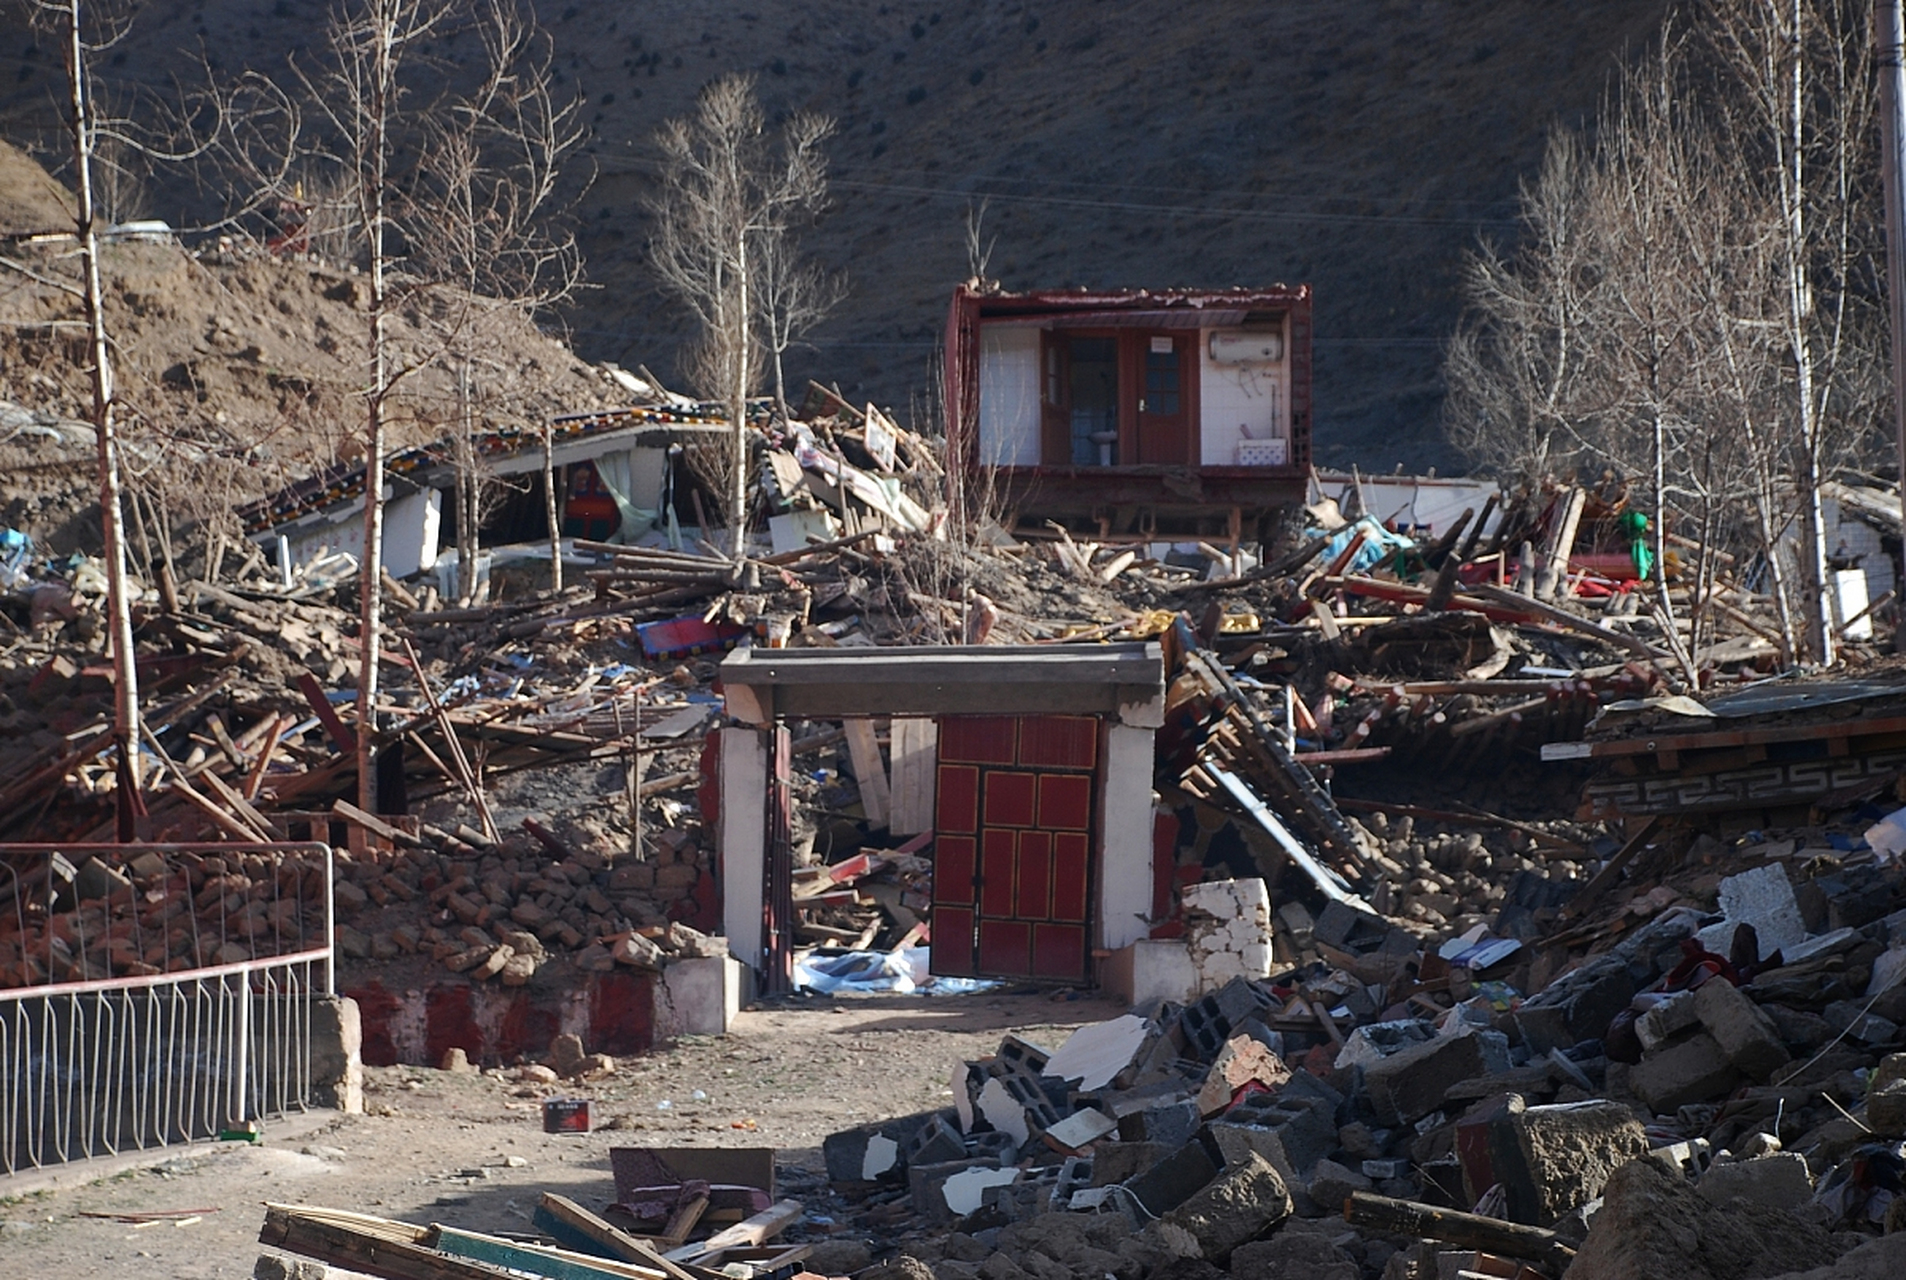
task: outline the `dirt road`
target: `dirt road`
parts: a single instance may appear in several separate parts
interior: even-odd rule
[[[33,1174],[0,1183],[0,1274],[49,1280],[88,1277],[246,1278],[261,1250],[256,1240],[265,1201],[314,1204],[476,1229],[526,1231],[539,1192],[556,1189],[598,1209],[611,1197],[608,1148],[625,1145],[775,1146],[783,1193],[804,1199],[812,1214],[839,1219],[842,1204],[827,1194],[819,1146],[828,1133],[864,1122],[947,1105],[953,1064],[992,1052],[1007,1029],[1054,1048],[1073,1027],[1124,1012],[1109,1000],[1020,994],[803,1003],[743,1013],[729,1037],[688,1039],[649,1056],[622,1060],[616,1077],[586,1086],[525,1086],[501,1074],[461,1075],[407,1067],[371,1070],[365,1116],[322,1114],[267,1125],[262,1145],[216,1144],[176,1149],[130,1169],[69,1171],[55,1187]],[[589,1135],[551,1136],[541,1133],[540,1099],[545,1096],[590,1096],[599,1129]],[[171,1212],[204,1209],[195,1219],[137,1225],[82,1214]]]

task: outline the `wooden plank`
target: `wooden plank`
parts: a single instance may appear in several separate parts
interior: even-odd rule
[[[703,1255],[734,1247],[759,1245],[777,1235],[802,1217],[805,1209],[800,1201],[782,1200],[773,1204],[767,1209],[710,1237],[704,1241],[671,1250],[664,1256],[675,1261],[691,1261]]]
[[[678,1246],[686,1241],[709,1207],[710,1196],[705,1193],[686,1200],[679,1204],[671,1215],[659,1236],[660,1242],[671,1247]]]
[[[356,750],[356,738],[354,732],[345,725],[328,699],[322,686],[314,674],[308,671],[300,673],[295,682],[336,747],[344,756],[353,756]]]
[[[184,799],[229,834],[244,842],[270,842],[271,836],[251,829],[194,789],[183,778],[175,777],[168,786],[168,790]]]
[[[892,721],[890,752],[892,767],[889,831],[895,835],[914,835],[931,831],[934,822],[937,752],[937,721],[920,717],[895,717]]]
[[[520,1244],[493,1236],[442,1226],[432,1226],[429,1241],[438,1251],[453,1258],[466,1259],[552,1280],[661,1280],[663,1272],[622,1261],[596,1258],[549,1246]]]
[[[275,1204],[269,1207],[258,1240],[264,1244],[386,1280],[521,1280],[520,1276],[504,1268],[472,1260],[447,1256],[418,1242],[425,1229],[409,1228],[419,1234],[413,1238],[349,1220],[361,1216],[322,1212],[322,1217]],[[403,1228],[406,1224],[384,1223],[384,1228]]]
[[[423,849],[434,849],[433,845],[421,838],[392,825],[340,798],[333,802],[332,812],[397,845]]]
[[[208,770],[200,775],[207,787],[243,821],[263,832],[274,833],[274,824],[261,813],[240,793],[215,772]],[[276,838],[275,834],[269,838]]]
[[[873,722],[864,718],[852,718],[843,722],[850,756],[863,807],[870,826],[877,828],[889,825],[890,789]]]
[[[665,1257],[646,1242],[624,1231],[569,1199],[552,1192],[543,1192],[539,1204],[540,1211],[613,1253],[618,1258],[656,1270],[672,1280],[697,1280],[689,1270]]]

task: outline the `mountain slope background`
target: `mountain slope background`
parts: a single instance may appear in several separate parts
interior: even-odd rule
[[[1449,0],[1211,0],[1194,6],[1115,0],[1034,3],[717,0],[537,4],[567,81],[586,96],[593,181],[577,208],[592,289],[566,318],[578,355],[673,375],[685,320],[647,275],[642,195],[653,182],[656,126],[690,109],[697,89],[721,72],[755,71],[769,112],[806,108],[835,116],[833,210],[805,241],[815,256],[850,273],[852,293],[789,372],[837,382],[848,395],[930,413],[934,361],[950,288],[968,275],[966,211],[985,201],[991,276],[1014,288],[1312,283],[1316,291],[1317,455],[1321,463],[1382,470],[1458,464],[1441,435],[1440,349],[1460,313],[1461,258],[1481,235],[1511,239],[1517,184],[1538,162],[1546,131],[1591,112],[1619,58],[1659,29],[1664,0],[1503,0],[1485,5]],[[315,44],[329,0],[182,0],[138,8],[132,30],[102,61],[102,87],[191,76],[202,44],[225,72],[282,69],[287,52]],[[19,27],[0,33],[0,134],[61,164],[54,103],[60,75],[58,49]],[[157,176],[138,212],[190,226],[214,211],[206,195],[180,179]]]

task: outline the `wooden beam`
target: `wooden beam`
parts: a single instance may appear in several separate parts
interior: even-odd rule
[[[844,721],[850,756],[863,807],[869,824],[875,828],[887,827],[890,807],[890,790],[886,771],[872,720],[865,718],[851,718]]]
[[[719,1232],[704,1241],[671,1250],[665,1257],[678,1262],[692,1260],[702,1255],[733,1247],[758,1245],[775,1236],[800,1219],[804,1212],[803,1203],[793,1200],[783,1200],[772,1204],[769,1208]]]
[[[693,1273],[679,1264],[665,1257],[646,1242],[622,1230],[571,1200],[552,1192],[543,1192],[539,1204],[539,1211],[611,1252],[616,1257],[656,1270],[672,1280],[697,1280]]]
[[[421,1243],[428,1230],[356,1215],[269,1205],[258,1239],[264,1244],[386,1280],[522,1280],[518,1274],[504,1268],[477,1261],[447,1256]]]

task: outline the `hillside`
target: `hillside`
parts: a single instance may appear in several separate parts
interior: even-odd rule
[[[911,4],[818,0],[798,6],[656,0],[643,6],[542,3],[568,75],[589,97],[597,178],[582,207],[591,277],[599,284],[570,319],[581,356],[671,369],[681,320],[645,276],[640,200],[651,171],[651,133],[720,71],[756,69],[771,108],[806,107],[837,116],[835,210],[811,240],[815,251],[851,272],[854,293],[797,366],[899,407],[926,394],[949,287],[968,273],[962,224],[968,203],[989,198],[987,228],[999,237],[990,272],[1011,287],[1311,282],[1317,290],[1318,458],[1327,464],[1450,466],[1438,434],[1440,346],[1460,309],[1454,286],[1462,255],[1480,233],[1508,236],[1517,182],[1537,161],[1546,129],[1591,107],[1620,51],[1649,37],[1666,6],[1661,0],[1589,0],[1566,6],[1521,0],[1479,6],[1423,0],[1162,5],[1134,0],[1027,4],[988,0]],[[158,82],[186,71],[201,39],[226,63],[272,68],[327,12],[322,0],[205,0],[192,10],[153,7],[103,71]],[[0,131],[44,144],[56,57],[16,35],[0,40]],[[200,212],[189,189],[159,188],[147,212],[187,223]]]

